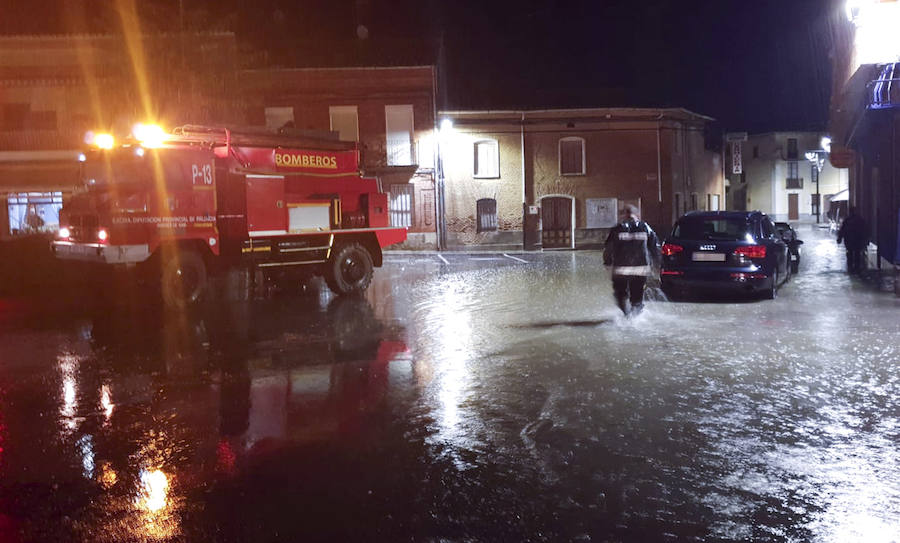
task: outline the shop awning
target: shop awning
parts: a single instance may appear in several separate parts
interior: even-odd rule
[[[828,200],[832,202],[849,201],[849,189],[845,189],[833,195],[833,196]]]

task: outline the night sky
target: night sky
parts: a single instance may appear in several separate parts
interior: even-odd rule
[[[685,107],[720,119],[723,129],[759,132],[774,130],[822,130],[826,128],[831,81],[829,50],[831,46],[830,25],[840,8],[838,0],[707,0],[557,1],[535,2],[503,0],[332,0],[297,2],[282,0],[183,0],[185,28],[233,30],[246,50],[265,51],[270,66],[372,65],[436,63],[440,69],[440,109],[493,109],[628,106]],[[1,0],[0,33],[116,32],[118,19],[109,0]],[[147,31],[178,31],[178,0],[137,2]]]

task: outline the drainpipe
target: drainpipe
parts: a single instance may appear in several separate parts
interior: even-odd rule
[[[662,189],[661,166],[661,121],[664,116],[661,112],[657,120],[657,168],[658,190],[658,200],[661,208],[662,200]]]
[[[520,134],[521,156],[522,184],[522,201],[523,205],[528,203],[526,179],[526,173],[525,169],[526,165],[525,154],[525,130],[524,132],[525,115],[524,110],[521,114]]]

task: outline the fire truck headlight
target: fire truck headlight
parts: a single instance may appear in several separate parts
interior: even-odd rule
[[[100,241],[106,241],[108,238],[108,234],[107,230],[103,229],[99,229],[101,230],[98,230],[97,236]]]
[[[154,124],[137,124],[132,128],[132,133],[135,139],[139,141],[145,148],[153,148],[161,146],[164,142],[166,138],[166,134],[161,126]]]
[[[62,239],[67,239],[70,237],[71,233],[69,228],[65,227],[60,227],[58,233],[58,237]]]
[[[95,146],[101,149],[112,149],[115,144],[115,139],[111,134],[101,133],[94,136],[93,142]]]

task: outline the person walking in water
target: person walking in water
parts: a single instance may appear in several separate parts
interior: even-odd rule
[[[658,239],[651,227],[640,219],[638,207],[631,205],[625,205],[623,213],[623,220],[611,230],[607,239],[603,257],[604,265],[611,266],[613,289],[616,303],[626,316],[639,314],[643,308],[644,290],[647,278],[652,272],[652,263],[659,259]]]
[[[868,243],[868,228],[866,222],[862,217],[858,215],[855,207],[850,207],[848,215],[843,221],[837,235],[837,242],[839,245],[843,241],[846,250],[847,266],[847,272],[851,274],[861,273],[863,266],[863,256]]]

